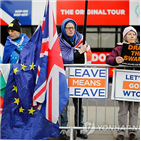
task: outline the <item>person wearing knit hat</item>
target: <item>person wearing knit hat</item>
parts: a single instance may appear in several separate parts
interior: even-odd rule
[[[11,30],[9,29],[14,30],[15,30],[19,32],[21,32],[19,21],[19,19],[14,19],[8,26],[7,30]]]
[[[122,51],[123,43],[134,44],[138,44],[137,33],[136,29],[131,26],[129,26],[125,28],[123,32],[123,42],[121,43],[117,43],[117,45],[112,51],[110,54],[106,56],[106,64],[112,65],[113,66],[118,65],[124,61],[123,57],[120,56]],[[119,107],[118,115],[118,119],[119,127],[126,127],[127,117],[128,111],[129,113],[129,123],[128,125],[133,128],[136,127],[137,127],[138,113],[139,106],[139,102],[124,101],[125,103],[123,106],[123,101],[118,101]],[[136,135],[137,130],[134,130],[130,129],[129,131],[128,129],[129,139],[131,140],[135,140],[136,138],[137,140]],[[119,140],[124,140],[125,130],[117,130],[117,135],[116,139]]]
[[[129,26],[125,28],[123,32],[123,42],[128,42],[126,38],[128,37],[126,36],[129,31],[130,31],[134,32],[136,39],[135,43],[136,42],[137,44],[138,42],[137,34],[138,36],[136,29],[134,27],[130,26]],[[134,43],[134,42],[133,42],[133,43]]]
[[[124,38],[126,34],[130,31],[134,31],[136,34],[137,37],[137,32],[135,28],[131,26],[129,26],[125,28],[123,32],[123,38]]]
[[[3,61],[2,59],[3,63],[17,63],[19,56],[20,53],[22,49],[28,41],[29,39],[28,37],[25,33],[21,33],[21,28],[19,23],[19,19],[15,19],[8,25],[7,29],[9,36],[7,38],[4,48]]]

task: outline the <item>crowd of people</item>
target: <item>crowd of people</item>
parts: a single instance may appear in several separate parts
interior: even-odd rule
[[[88,62],[86,63],[91,63],[92,54],[90,46],[88,45],[86,41],[85,40],[85,44],[81,43],[83,42],[83,35],[78,32],[77,29],[77,23],[72,19],[68,18],[63,21],[63,22],[61,26],[61,31],[63,31],[59,34],[58,34],[61,51],[64,65],[65,64],[84,64],[86,60]],[[7,30],[9,35],[7,38],[4,48],[2,63],[18,63],[18,61],[19,55],[26,43],[28,42],[29,38],[25,33],[21,33],[21,28],[18,19],[14,19],[8,26]],[[123,43],[136,44],[138,43],[137,34],[137,33],[136,29],[131,26],[129,26],[124,29],[123,34],[123,42],[119,43],[117,43],[117,46],[113,48],[113,49],[106,59],[106,63],[110,65],[115,66],[121,64],[124,60],[122,56],[121,58],[121,52],[123,45]],[[135,102],[134,101],[134,106],[132,106],[133,103],[125,101],[125,106],[123,109],[123,101],[118,101],[119,106],[118,117],[118,123],[120,127],[125,126],[127,123],[127,114],[129,110],[129,124],[132,127],[137,124],[138,112],[139,106],[139,102]],[[84,125],[83,117],[84,115],[84,111],[82,105],[82,101],[84,101],[80,98],[72,98],[75,110],[74,118],[75,123],[74,123],[76,127],[83,127]],[[67,127],[68,121],[67,112],[68,114],[68,102],[60,116],[60,126]],[[88,135],[82,130],[77,130],[77,137],[79,137],[83,139],[88,139]],[[118,130],[117,133],[117,140],[124,140],[125,130]],[[68,139],[67,130],[61,129],[60,130],[60,138],[64,140]],[[137,139],[136,136],[136,130],[128,130],[130,140],[134,140]]]

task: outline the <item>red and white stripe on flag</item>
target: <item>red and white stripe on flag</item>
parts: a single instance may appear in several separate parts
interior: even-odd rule
[[[55,21],[53,12],[51,4],[51,2],[49,2],[47,8],[45,8],[45,22],[43,22],[44,29],[42,26],[43,34],[42,45],[41,49],[40,58],[42,60],[39,67],[37,75],[37,79],[36,81],[38,86],[38,82],[41,81],[39,86],[38,87],[35,91],[33,98],[33,104],[36,105],[37,103],[41,103],[42,104],[41,111],[48,120],[52,122],[56,123],[60,114],[67,102],[69,97],[69,94],[67,94],[65,100],[63,101],[64,105],[63,106],[61,105],[60,107],[60,101],[61,103],[63,99],[60,99],[60,92],[59,87],[60,89],[60,73],[64,75],[65,76],[63,61],[62,59],[60,46],[57,33]],[[45,59],[46,55],[48,60],[49,61],[45,62]],[[66,81],[66,79],[66,77],[62,77],[64,80],[62,82]],[[61,93],[65,98],[66,91],[65,94]],[[66,86],[67,86],[67,82],[66,82]],[[66,88],[67,90],[68,92],[68,88]],[[42,73],[43,70],[43,75]]]

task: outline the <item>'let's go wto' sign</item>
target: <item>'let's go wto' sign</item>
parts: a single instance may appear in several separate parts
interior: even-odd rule
[[[140,102],[140,71],[134,70],[128,70],[116,69],[115,68],[114,73],[112,88],[111,99],[115,100],[130,101]]]

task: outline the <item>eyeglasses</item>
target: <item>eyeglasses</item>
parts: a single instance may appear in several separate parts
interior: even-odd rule
[[[74,27],[64,27],[67,29],[72,30],[70,29],[74,30],[76,28]]]

